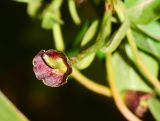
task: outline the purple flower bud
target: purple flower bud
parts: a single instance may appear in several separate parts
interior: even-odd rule
[[[134,91],[130,90],[128,91],[127,91],[125,95],[125,99],[124,99],[126,104],[130,110],[134,112],[137,116],[141,117],[143,116],[145,112],[147,112],[148,109],[147,100],[153,96],[153,94],[151,93],[144,92],[138,91]]]
[[[54,87],[58,87],[66,83],[67,81],[68,76],[71,74],[72,70],[71,65],[68,58],[61,52],[51,49],[46,51],[45,50],[41,50],[33,59],[33,70],[38,80],[43,80],[43,83],[48,86]]]

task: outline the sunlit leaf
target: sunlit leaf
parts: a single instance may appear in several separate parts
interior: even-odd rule
[[[127,8],[127,13],[131,21],[135,23],[142,24],[146,24],[150,22],[159,18],[160,16],[160,6],[159,8],[160,4],[160,0],[125,0],[125,5]]]
[[[159,116],[160,112],[160,101],[159,100],[155,98],[152,98],[148,100],[148,106],[151,113],[155,119],[156,121],[160,121],[160,114]]]
[[[117,86],[119,90],[119,91],[132,90],[148,92],[152,92],[152,89],[147,85],[143,79],[139,74],[133,67],[133,66],[128,59],[123,57],[122,54],[118,53],[114,53],[112,62],[113,64],[114,75],[116,80]]]
[[[14,106],[7,98],[0,90],[0,121],[28,121],[28,119]]]

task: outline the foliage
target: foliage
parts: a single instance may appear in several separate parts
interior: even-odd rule
[[[125,101],[125,94],[130,91],[141,92],[151,96],[144,98],[146,96],[138,96],[137,101],[137,106],[143,107],[143,109],[147,109],[143,113],[149,110],[155,119],[160,121],[159,111],[160,103],[159,97],[160,95],[160,83],[158,79],[159,78],[160,50],[160,6],[160,0],[123,0],[125,1],[117,0],[95,0],[89,1],[81,0],[83,1],[75,0],[51,0],[49,3],[44,0],[17,0],[15,1],[26,3],[28,12],[29,15],[34,18],[39,18],[41,22],[44,29],[52,30],[53,34],[55,49],[63,52],[67,54],[70,58],[71,63],[73,69],[72,76],[85,87],[97,93],[113,98],[117,107],[126,119],[129,120],[137,121],[141,120],[136,113],[128,108]],[[67,24],[62,18],[63,15],[61,9],[62,7],[66,6],[65,2],[67,2],[68,7],[70,15],[74,23],[82,28],[77,37],[72,42],[74,46],[71,48],[66,48],[61,28],[65,24]],[[95,58],[106,61],[106,78],[108,84],[109,82],[109,87],[99,84],[83,75],[80,71],[89,67]],[[77,12],[78,6],[84,5],[90,3],[92,4],[98,12],[98,7],[103,8],[103,13],[98,16],[94,16],[94,20],[89,18],[85,18],[85,20],[81,20]],[[2,113],[0,110],[0,116]],[[138,112],[140,114],[143,112]]]

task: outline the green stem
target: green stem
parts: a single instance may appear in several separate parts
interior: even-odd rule
[[[106,60],[106,66],[108,78],[108,81],[110,85],[113,98],[117,107],[119,110],[128,121],[142,121],[132,113],[126,106],[122,99],[120,94],[119,93],[118,88],[117,90],[116,83],[114,77],[112,66],[112,57],[111,53],[107,53]]]
[[[111,97],[111,93],[109,88],[105,86],[98,84],[92,80],[91,80],[83,75],[83,74],[78,71],[77,69],[73,68],[72,76],[81,84],[88,89],[96,93],[109,97]]]

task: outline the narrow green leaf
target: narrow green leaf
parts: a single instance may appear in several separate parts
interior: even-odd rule
[[[160,41],[160,22],[159,21],[155,21],[148,24],[144,25],[137,25],[138,29],[140,30],[147,35],[156,40]]]
[[[148,100],[148,106],[151,113],[155,119],[156,121],[160,121],[160,101],[159,100],[155,98],[152,98]]]
[[[80,16],[79,18],[78,13],[76,9],[75,1],[73,0],[68,0],[68,3],[69,11],[73,20],[75,23],[76,24],[80,25],[79,24],[81,23]]]
[[[97,20],[93,21],[93,22],[88,29],[82,40],[81,44],[82,48],[84,46],[92,40],[96,32],[98,25],[98,20]]]
[[[89,23],[90,23],[87,19],[83,24],[76,36],[73,42],[72,43],[71,48],[73,48],[69,51],[68,56],[71,57],[76,56],[78,53],[80,49],[80,44],[83,37],[88,29],[89,25]]]
[[[102,50],[102,51],[107,52],[112,52],[116,50],[117,49],[121,42],[124,38],[129,27],[129,24],[128,20],[125,20],[124,22],[120,27],[117,32],[113,35],[111,39],[107,44]]]
[[[137,46],[144,51],[146,51],[146,52],[151,54],[158,58],[160,61],[160,53],[159,55],[160,49],[160,42],[153,40],[153,39],[146,36],[141,32],[136,30],[131,31],[133,32],[133,35],[135,38]]]
[[[77,48],[78,47],[80,46],[81,41],[83,38],[83,37],[87,31],[90,23],[89,20],[86,20],[83,24],[75,38],[73,42],[72,41],[72,46]]]
[[[160,6],[159,8],[160,4],[160,0],[125,0],[125,5],[127,8],[127,13],[131,21],[138,24],[146,24],[159,18],[160,18]]]
[[[29,121],[15,106],[10,102],[4,94],[0,91],[0,121]]]
[[[84,58],[80,61],[79,60],[75,66],[79,69],[81,70],[86,68],[93,62],[95,55],[95,53],[91,53],[89,54]]]
[[[128,59],[123,57],[122,54],[118,53],[114,53],[113,55],[112,62],[113,66],[114,74],[116,81],[117,86],[120,92],[122,92],[126,90],[132,90],[148,92],[152,92],[152,90],[145,82],[141,76],[137,72],[133,67],[133,66]]]
[[[104,41],[110,36],[111,32],[112,24],[111,25],[112,21],[111,23],[112,15],[112,14],[109,10],[108,12],[105,12],[103,18],[101,25],[101,29],[100,27],[101,31],[99,33],[101,40],[98,40],[103,42]]]
[[[106,39],[107,38],[108,38],[111,32],[111,17],[112,13],[109,11],[110,12],[105,12],[103,18],[101,28],[102,31],[98,33],[98,35],[95,43],[91,46],[77,55],[75,58],[78,58],[75,60],[80,61],[82,60],[92,53],[96,53],[98,50],[102,48],[102,45],[103,47]]]

